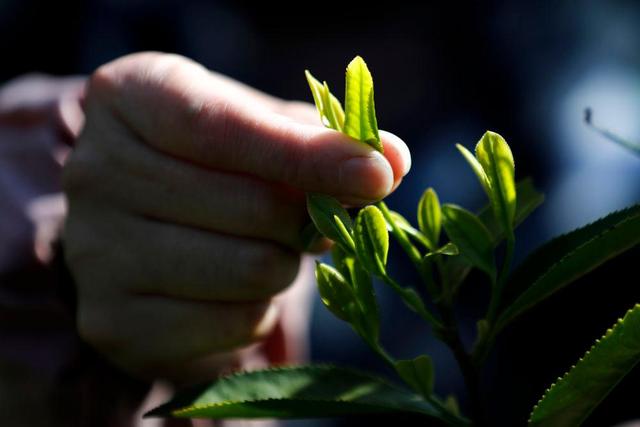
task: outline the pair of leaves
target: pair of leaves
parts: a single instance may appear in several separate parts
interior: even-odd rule
[[[411,413],[444,421],[452,425],[468,425],[465,419],[453,417],[415,394],[399,389],[376,377],[355,371],[331,366],[318,365],[269,369],[230,375],[204,385],[179,393],[169,402],[147,413],[147,417],[155,416],[195,418],[309,418],[332,417],[353,414]]]
[[[345,107],[344,112],[339,101],[330,91],[326,82],[322,83],[315,79],[307,69],[305,73],[318,111],[325,126],[341,132],[357,140],[368,144],[378,151],[383,153],[383,147],[380,139],[375,110],[374,99],[373,79],[367,65],[360,56],[356,56],[349,64],[346,70]]]
[[[591,348],[569,371],[547,390],[530,415],[529,425],[536,426],[579,426],[620,381],[627,374],[640,362],[640,304],[637,304],[600,339]]]

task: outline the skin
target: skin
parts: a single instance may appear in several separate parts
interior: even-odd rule
[[[400,139],[383,131],[384,156],[364,144],[322,127],[314,107],[308,103],[282,101],[212,72],[183,57],[157,53],[145,53],[126,56],[99,68],[89,79],[85,101],[85,123],[74,150],[64,168],[63,185],[70,206],[64,236],[66,261],[76,282],[78,297],[78,326],[81,337],[117,365],[140,378],[187,377],[194,367],[222,366],[241,349],[266,337],[278,321],[278,308],[273,299],[295,280],[304,250],[300,232],[310,221],[306,212],[304,192],[320,192],[338,197],[344,204],[359,205],[383,198],[397,186],[410,167],[410,152]],[[312,251],[327,249],[327,242],[316,242]]]

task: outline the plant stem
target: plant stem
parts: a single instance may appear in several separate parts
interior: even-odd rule
[[[461,370],[468,392],[471,409],[471,417],[475,426],[482,427],[487,425],[482,396],[480,390],[480,381],[478,367],[474,364],[470,355],[465,349],[460,337],[458,325],[451,305],[447,301],[438,305],[445,327],[441,336],[442,340],[449,346]]]
[[[515,245],[515,239],[512,234],[511,236],[507,237],[507,242],[505,258],[497,280],[492,292],[489,308],[486,318],[492,324],[497,316],[497,312],[501,302],[503,292],[509,273],[514,253]]]

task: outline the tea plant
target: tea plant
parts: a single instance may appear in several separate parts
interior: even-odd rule
[[[311,418],[363,413],[411,413],[452,426],[487,425],[479,382],[482,367],[502,329],[571,282],[640,243],[640,204],[615,213],[546,243],[512,271],[511,264],[516,240],[515,229],[544,199],[527,178],[516,183],[514,160],[507,142],[497,133],[487,131],[476,145],[474,154],[461,145],[456,146],[476,175],[490,203],[477,214],[453,204],[441,204],[434,189],[428,188],[417,203],[417,227],[381,201],[359,210],[354,220],[336,199],[320,194],[307,195],[308,212],[319,233],[335,242],[332,250],[333,266],[318,262],[316,268],[317,285],[323,304],[336,316],[347,323],[394,371],[407,388],[401,388],[375,376],[353,370],[325,365],[281,367],[231,375],[176,395],[174,399],[147,414],[151,416],[230,418]],[[546,391],[530,415],[529,425],[579,425],[640,359],[640,305],[635,305],[562,377]],[[408,360],[397,360],[380,343],[380,315],[374,288],[374,278],[390,287],[408,307],[425,321],[432,333],[449,347],[465,379],[470,405],[470,414],[462,414],[453,396],[443,399],[434,392],[434,376],[437,370],[427,353]],[[326,84],[318,81],[307,71],[306,76],[324,125],[382,151],[375,113],[372,77],[364,61],[357,56],[346,69],[345,110]],[[491,295],[485,316],[477,321],[477,336],[472,348],[466,348],[461,340],[454,311],[456,297],[471,269],[479,269],[490,283]],[[420,290],[397,282],[386,268],[391,234],[411,261],[424,285]]]

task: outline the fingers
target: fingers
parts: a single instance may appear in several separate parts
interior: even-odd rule
[[[115,126],[108,132],[90,127],[85,129],[82,142],[74,153],[65,170],[65,190],[72,198],[86,198],[101,203],[107,203],[131,214],[205,230],[240,236],[273,241],[299,251],[304,250],[302,231],[309,222],[303,193],[282,185],[269,183],[247,175],[232,174],[196,167],[154,151],[127,134],[125,129],[117,132]],[[99,145],[99,152],[86,144]]]
[[[67,244],[67,260],[74,268],[75,280],[94,284],[103,280],[105,272],[94,268],[96,262],[106,258],[114,268],[108,274],[113,287],[119,286],[119,292],[143,295],[160,295],[182,299],[209,301],[253,302],[268,299],[280,292],[293,282],[299,267],[300,258],[298,254],[271,243],[214,233],[115,213],[102,217],[110,223],[103,225],[90,225],[78,219],[68,222],[65,234],[67,241],[72,242],[82,235],[91,236],[95,243],[86,243],[80,248]],[[123,250],[118,248],[133,248],[133,250]],[[97,209],[109,210],[98,205]]]
[[[80,335],[87,342],[105,354],[115,363],[137,376],[151,378],[170,375],[181,377],[184,371],[188,370],[193,361],[213,353],[222,354],[226,351],[240,348],[266,337],[276,324],[278,316],[277,307],[269,302],[230,303],[191,301],[171,299],[158,296],[145,296],[126,300],[125,304],[120,300],[94,302],[86,300],[79,313],[78,322]]]
[[[145,58],[144,65],[139,57],[134,56],[125,58],[99,70],[93,76],[89,90],[88,109],[92,104],[92,97],[111,107],[138,134],[155,149],[209,168],[250,174],[267,180],[285,183],[305,191],[321,192],[352,200],[376,200],[388,194],[400,177],[396,175],[408,169],[406,156],[394,156],[393,152],[407,152],[403,142],[388,135],[383,136],[383,144],[389,147],[389,155],[385,157],[371,148],[335,131],[301,123],[275,112],[265,104],[249,99],[218,76],[176,56],[158,55]]]

